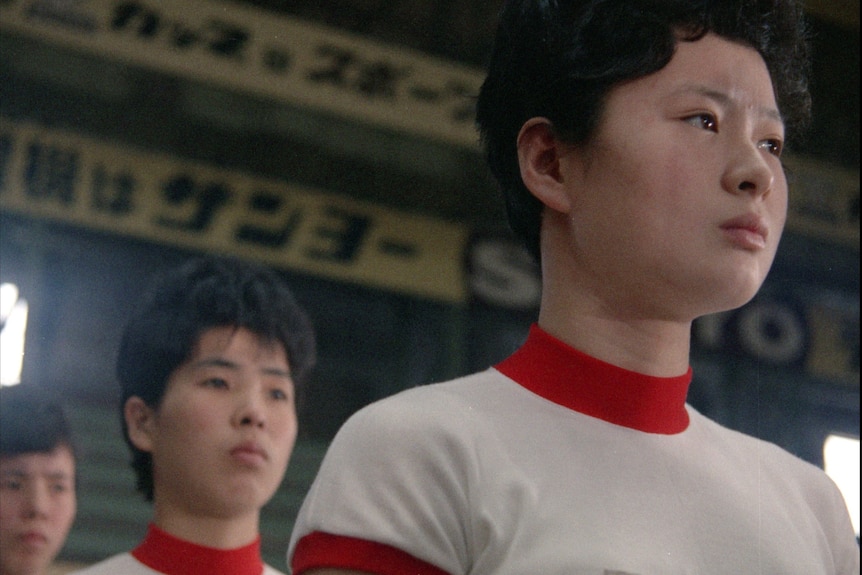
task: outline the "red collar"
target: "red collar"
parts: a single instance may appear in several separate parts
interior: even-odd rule
[[[666,378],[650,376],[627,370],[599,360],[575,349],[552,336],[535,324],[531,327],[527,340],[514,354],[496,366],[499,371],[535,394],[567,408],[618,425],[649,433],[674,434],[684,431],[688,427],[689,419],[685,404],[688,388],[692,378],[691,368],[683,375]]]
[[[211,575],[215,573],[222,575],[262,575],[264,567],[260,552],[260,538],[248,545],[234,549],[226,550],[202,546],[179,539],[150,523],[145,539],[131,553],[136,559],[148,567],[166,575]]]

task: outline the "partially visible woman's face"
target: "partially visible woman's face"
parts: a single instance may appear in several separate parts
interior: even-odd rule
[[[75,463],[73,455],[69,447],[62,445],[47,453],[36,452],[0,457],[0,572],[4,575],[35,575],[43,573],[63,546],[76,513],[75,476]]]

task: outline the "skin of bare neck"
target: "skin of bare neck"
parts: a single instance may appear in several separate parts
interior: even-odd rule
[[[567,242],[565,215],[547,209],[542,227],[542,266],[543,288],[538,323],[544,330],[573,347],[598,359],[629,370],[657,377],[673,377],[685,373],[689,365],[690,338],[692,321],[682,317],[663,316],[658,309],[644,308],[639,293],[634,298],[625,292],[625,287],[618,289],[592,276],[574,261]]]

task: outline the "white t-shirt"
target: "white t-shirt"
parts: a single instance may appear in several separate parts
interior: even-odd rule
[[[608,575],[859,575],[859,550],[842,496],[830,479],[819,469],[771,444],[719,426],[684,403],[689,378],[654,378],[628,372],[579,353],[534,327],[524,348],[498,367],[517,381],[495,369],[450,382],[411,389],[361,410],[344,425],[332,444],[297,519],[287,558],[297,575],[312,567],[340,567],[390,575],[405,573],[443,575]]]

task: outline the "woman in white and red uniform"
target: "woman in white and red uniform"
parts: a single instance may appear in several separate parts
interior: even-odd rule
[[[788,133],[804,124],[810,109],[806,77],[809,65],[801,7],[796,1],[510,0],[504,8],[487,77],[477,101],[477,119],[490,167],[505,194],[512,228],[541,264],[543,288],[539,317],[523,347],[495,368],[454,381],[412,389],[360,410],[339,431],[300,512],[288,552],[294,575],[525,575],[858,575],[859,550],[841,494],[822,471],[770,444],[721,427],[686,405],[691,324],[697,317],[742,306],[757,293],[772,263],[786,219],[788,189],[780,156]]]
[[[314,361],[314,341],[310,323],[283,281],[271,270],[248,262],[212,256],[193,260],[162,276],[125,327],[116,368],[122,389],[124,436],[131,450],[139,489],[153,504],[153,517],[144,540],[131,552],[119,554],[78,573],[82,575],[278,575],[260,556],[259,512],[276,491],[284,475],[297,433],[295,395]]]

